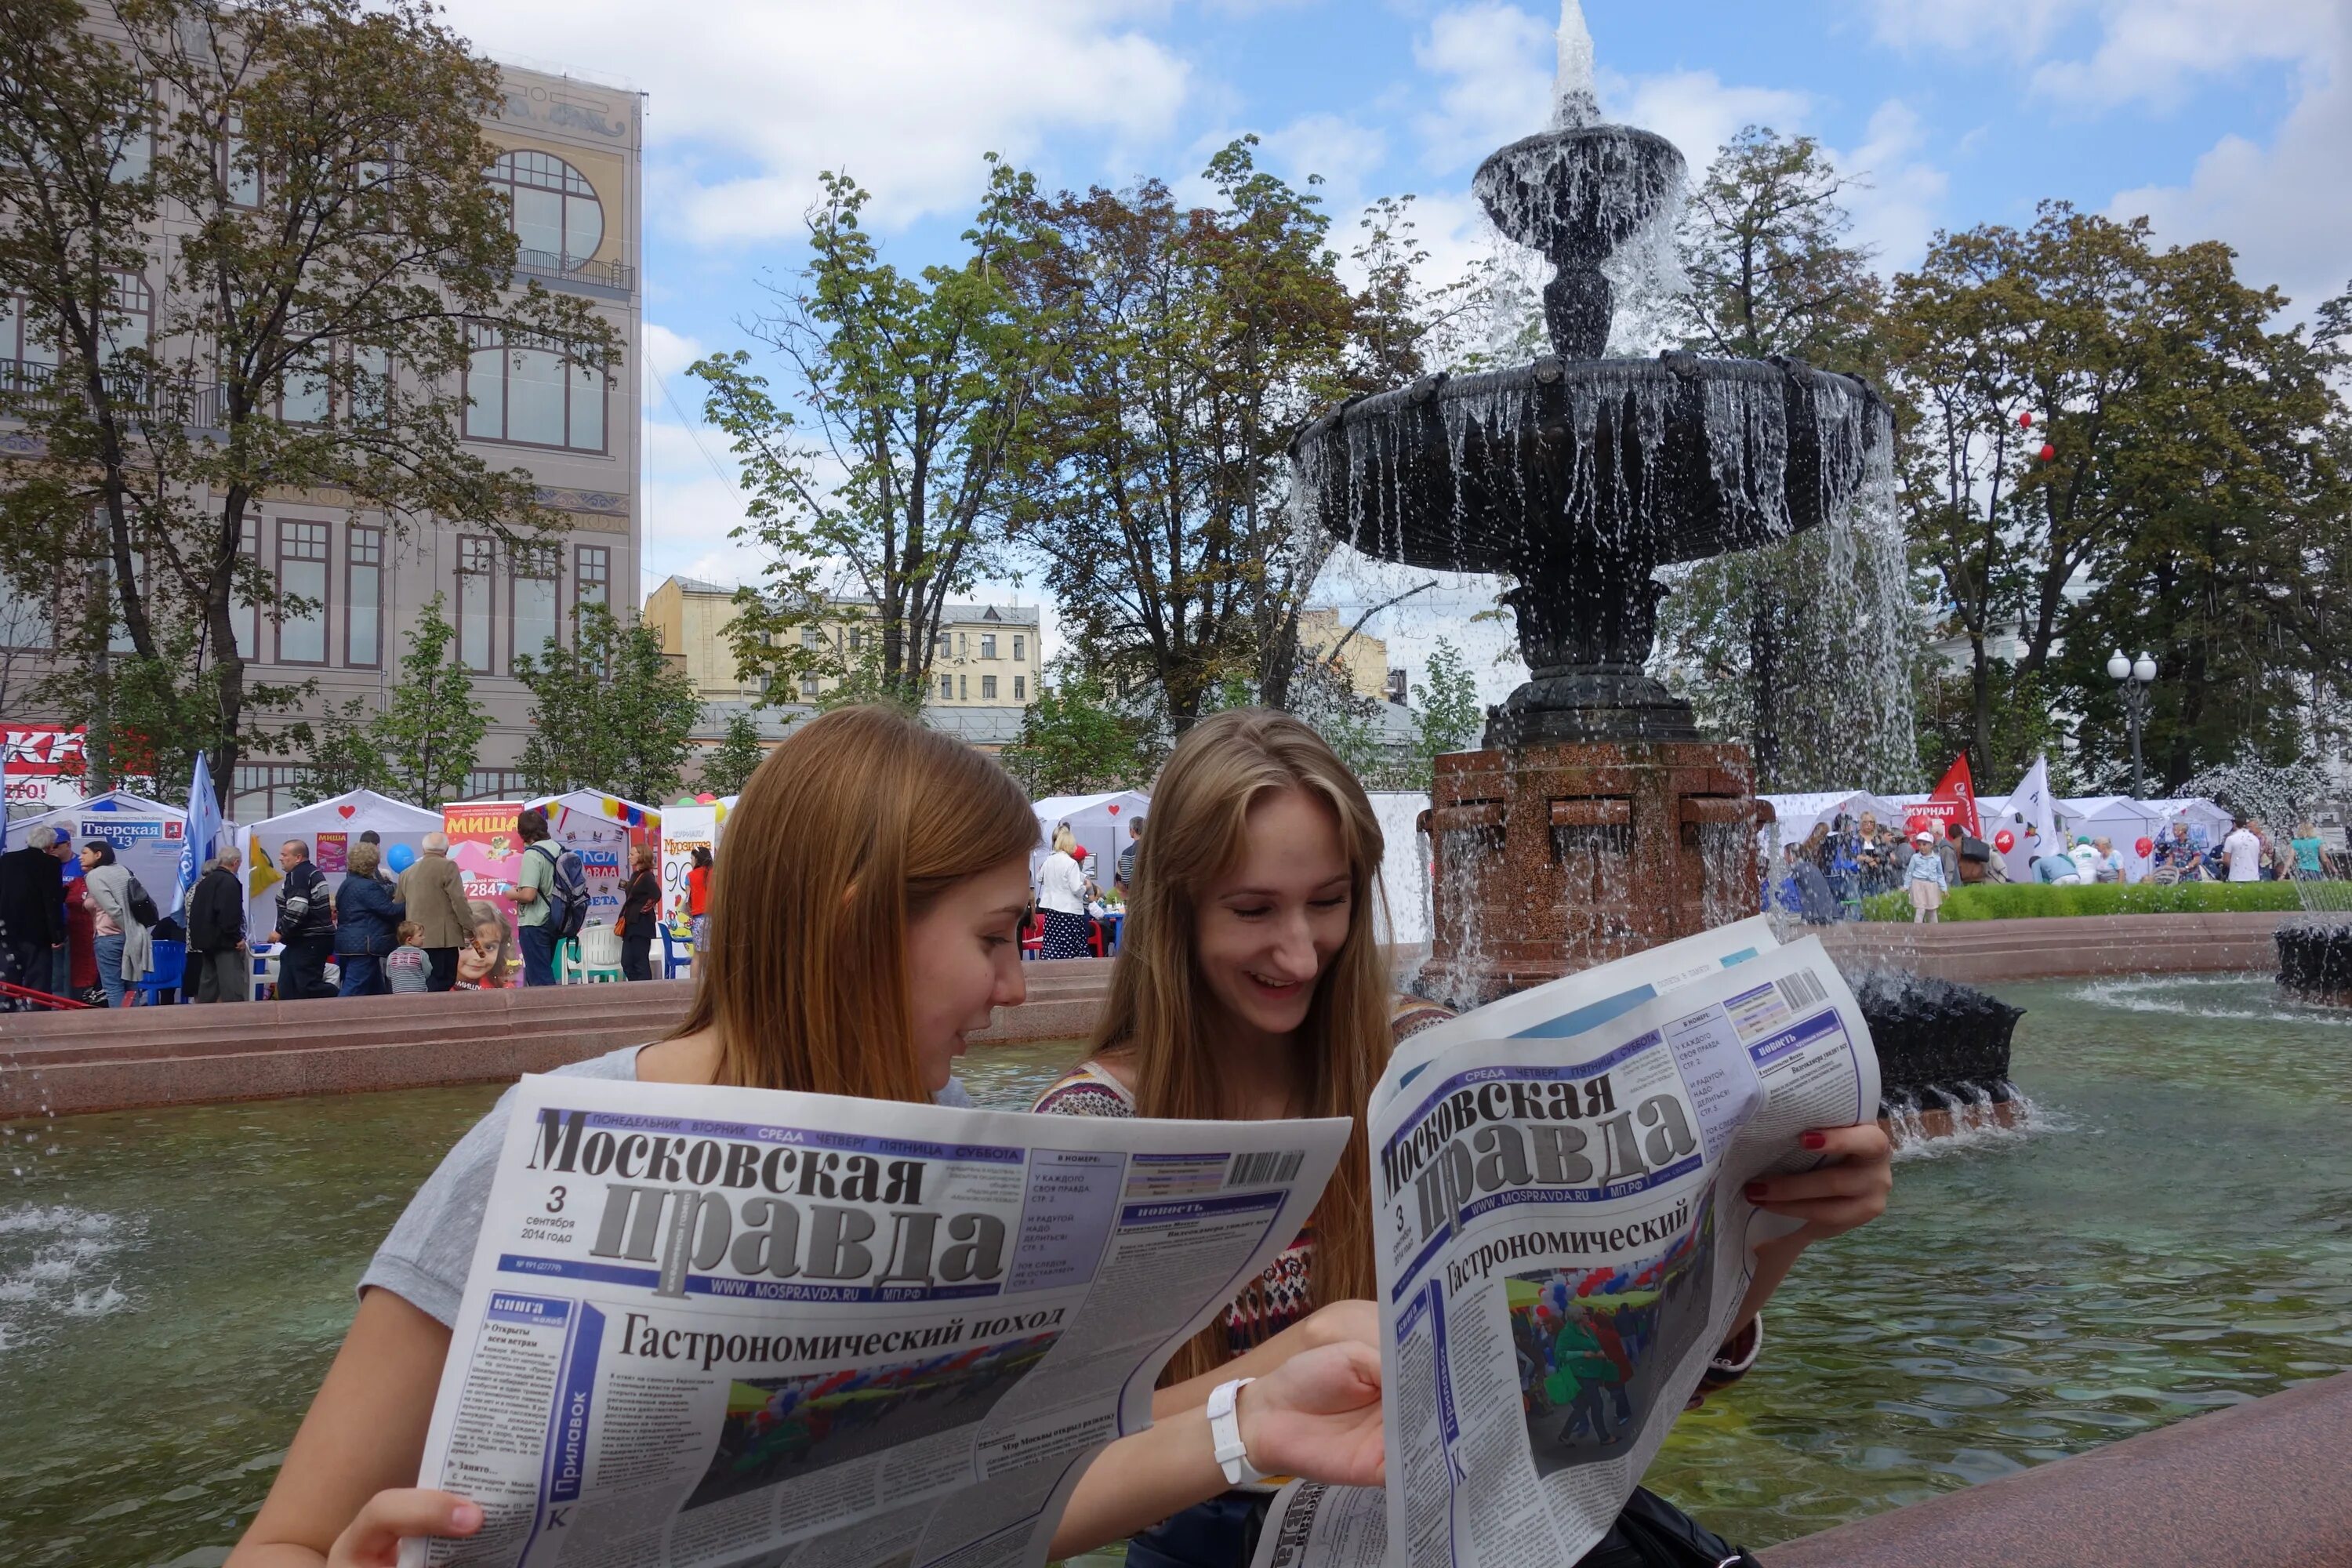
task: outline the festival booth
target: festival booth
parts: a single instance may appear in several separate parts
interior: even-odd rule
[[[247,907],[247,930],[257,942],[277,926],[276,890],[284,875],[277,853],[287,839],[301,839],[331,889],[339,889],[345,875],[349,852],[365,832],[373,831],[380,837],[385,873],[397,878],[421,850],[424,836],[443,829],[443,816],[371,790],[359,789],[277,816],[238,832],[246,860],[242,873]]]
[[[1032,877],[1050,850],[1055,826],[1067,822],[1080,845],[1089,853],[1089,870],[1099,885],[1108,889],[1118,853],[1130,842],[1129,825],[1147,816],[1150,797],[1145,792],[1130,790],[1094,795],[1045,797],[1033,804],[1040,826],[1039,845],[1032,853]]]
[[[547,812],[551,839],[580,855],[590,894],[588,925],[617,925],[632,849],[639,846],[653,848],[658,860],[661,849],[663,816],[659,809],[597,791],[578,790],[526,801],[524,808],[536,807]]]
[[[663,810],[660,821],[660,862],[662,877],[662,919],[673,924],[687,919],[688,896],[687,878],[696,848],[709,848],[716,857],[726,821],[739,796],[728,796],[701,801],[688,797]]]
[[[1880,823],[1900,828],[1906,813],[1900,803],[1867,791],[1768,794],[1758,797],[1773,806],[1780,844],[1802,843],[1815,826],[1832,826],[1838,815],[1858,817],[1864,812],[1874,813]]]
[[[2186,820],[2193,830],[2202,827],[2207,843],[2217,847],[2234,826],[2232,815],[2207,797],[2176,797],[2143,803],[2162,816],[2168,833],[2170,822]]]
[[[2061,798],[2057,801],[2057,821],[2062,839],[2070,847],[2076,837],[2108,837],[2122,861],[2124,881],[2135,883],[2146,880],[2152,868],[2152,853],[2156,840],[2168,830],[2168,817],[2159,806],[2120,796]]]
[[[1384,855],[1381,874],[1389,929],[1381,940],[1399,943],[1422,944],[1432,940],[1432,862],[1419,828],[1420,818],[1433,805],[1429,794],[1417,792],[1369,792],[1369,799],[1384,837]]]
[[[67,832],[77,848],[86,841],[101,840],[112,847],[118,862],[131,870],[163,914],[174,911],[180,903],[179,868],[187,813],[183,809],[120,789],[67,806],[6,822],[5,846],[11,851],[26,846],[34,828],[47,826]]]
[[[443,807],[441,828],[447,839],[449,858],[458,867],[467,900],[492,904],[511,927],[516,910],[511,895],[522,845],[515,827],[524,803],[518,801],[477,801],[447,804]]]

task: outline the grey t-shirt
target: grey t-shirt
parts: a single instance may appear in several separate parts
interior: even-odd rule
[[[505,1140],[515,1091],[511,1089],[464,1135],[419,1189],[372,1260],[356,1289],[387,1289],[445,1325],[454,1326],[492,1185],[496,1158]],[[554,1069],[554,1075],[635,1081],[638,1046]],[[973,1103],[959,1079],[952,1079],[934,1098],[942,1106],[971,1108]]]

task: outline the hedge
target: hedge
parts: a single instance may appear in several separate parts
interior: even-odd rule
[[[2026,883],[1965,885],[1948,892],[1940,908],[1943,920],[1957,921],[2095,915],[2293,911],[2304,909],[2305,892],[2321,908],[2352,908],[2352,882],[2263,881],[2249,883],[2215,882],[2054,885]],[[1864,901],[1864,920],[1880,921],[1910,921],[1914,915],[1906,890],[1874,895]]]

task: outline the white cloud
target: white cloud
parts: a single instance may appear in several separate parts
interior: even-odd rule
[[[1025,162],[1052,136],[1085,132],[1110,149],[1163,134],[1187,94],[1190,69],[1178,55],[1129,25],[1146,7],[1116,0],[866,0],[851,6],[817,0],[697,0],[691,7],[653,6],[620,0],[452,0],[451,22],[488,55],[510,58],[544,57],[577,38],[581,66],[618,67],[646,92],[651,223],[671,221],[700,243],[761,239],[795,233],[823,169],[846,170],[876,194],[875,217],[887,225],[968,204],[983,181],[981,153],[993,150]]]
[[[2234,72],[2249,65],[2303,60],[2343,25],[2343,0],[2105,0],[2100,42],[2087,59],[2051,59],[2034,71],[2034,90],[2052,100],[2098,109],[2141,100],[2163,108],[2178,102],[2201,78]]]
[[[1413,47],[1421,69],[1441,79],[1433,110],[1415,116],[1413,125],[1423,144],[1424,161],[1432,170],[1452,170],[1481,160],[1498,146],[1542,129],[1549,121],[1556,61],[1552,26],[1511,6],[1485,0],[1437,14]]]
[[[1844,200],[1854,219],[1853,239],[1874,253],[1876,268],[1885,275],[1917,265],[1933,236],[1949,183],[1945,171],[1918,156],[1927,144],[1926,128],[1917,113],[1900,99],[1889,99],[1874,112],[1862,144],[1849,152],[1832,153],[1837,165],[1856,182],[1846,190]]]
[[[1971,56],[2030,59],[2040,55],[2071,14],[2081,7],[2082,0],[1868,0],[1867,12],[1876,39],[1908,53],[1932,49]]]
[[[1603,69],[1598,82],[1604,110],[1612,120],[1662,134],[1683,152],[1694,180],[1707,168],[1723,144],[1740,129],[1750,124],[1769,126],[1785,133],[1801,129],[1811,109],[1811,100],[1801,91],[1757,87],[1727,86],[1712,71],[1677,71],[1629,79]]]

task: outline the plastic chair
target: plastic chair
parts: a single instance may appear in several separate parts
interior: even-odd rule
[[[691,968],[693,955],[690,948],[682,947],[670,925],[665,921],[658,926],[663,952],[663,979],[673,979]]]
[[[1042,916],[1033,916],[1030,921],[1023,928],[1020,942],[1021,956],[1024,961],[1034,961],[1041,956],[1044,939]]]
[[[161,1005],[163,993],[179,989],[184,982],[187,949],[184,941],[156,940],[152,942],[152,966],[147,975],[129,984],[128,990],[144,994],[147,1005]]]
[[[616,926],[599,925],[585,928],[574,945],[580,974],[585,983],[619,983],[625,979],[621,963],[622,943]]]
[[[576,977],[581,974],[583,968],[579,941],[575,938],[562,938],[557,943],[552,956],[557,984],[568,984],[580,983]]]

